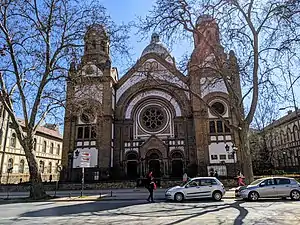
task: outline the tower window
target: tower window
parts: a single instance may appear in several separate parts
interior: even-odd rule
[[[84,130],[84,139],[89,139],[90,135],[90,127],[85,127]]]
[[[216,133],[215,122],[216,121],[210,121],[209,124],[210,133]]]
[[[94,40],[93,39],[92,44],[93,48],[96,49],[96,41]]]
[[[226,133],[230,133],[230,128],[228,126],[227,127],[225,123],[224,125],[225,131]],[[227,122],[229,123],[228,119]]]
[[[225,108],[224,104],[218,101],[218,102],[213,103],[211,106],[215,112],[216,111],[218,114],[223,115],[225,112]]]
[[[217,121],[217,131],[218,133],[222,133],[223,131],[223,125],[222,121],[218,120],[220,121]]]
[[[78,127],[77,132],[77,139],[82,139],[83,137],[83,127]]]

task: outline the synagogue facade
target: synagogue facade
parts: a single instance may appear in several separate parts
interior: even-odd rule
[[[203,16],[198,19],[197,24],[198,32],[202,35],[194,34],[194,49],[190,58],[187,74],[181,73],[177,67],[175,59],[160,40],[159,35],[153,33],[150,43],[145,48],[134,66],[124,75],[119,79],[117,68],[112,67],[109,38],[103,26],[99,25],[90,26],[85,35],[85,49],[80,63],[73,62],[70,66],[69,77],[67,84],[67,103],[65,117],[62,166],[65,180],[79,180],[81,176],[82,156],[83,151],[90,158],[85,172],[86,180],[95,181],[113,176],[118,177],[135,178],[143,176],[149,171],[153,171],[155,177],[167,178],[174,177],[181,177],[183,173],[187,172],[191,175],[203,175],[207,176],[211,168],[218,170],[219,175],[227,176],[233,173],[233,165],[239,161],[239,154],[233,155],[226,152],[225,146],[238,146],[237,135],[227,124],[236,123],[225,83],[212,69],[202,67],[206,64],[213,69],[217,54],[233,72],[227,80],[239,80],[237,61],[232,50],[228,55],[221,46],[218,24],[211,17]],[[240,92],[240,81],[233,87]]]

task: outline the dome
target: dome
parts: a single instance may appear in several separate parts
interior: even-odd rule
[[[170,54],[166,47],[160,42],[159,35],[155,33],[153,33],[151,37],[151,43],[143,50],[142,55],[143,56],[149,53],[155,53],[161,56],[163,56],[163,58],[166,58],[171,55]]]

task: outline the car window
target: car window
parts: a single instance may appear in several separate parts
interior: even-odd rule
[[[267,186],[271,185],[275,185],[275,180],[273,179],[268,179],[262,182],[263,183]]]
[[[290,180],[288,179],[281,178],[279,179],[275,179],[277,180],[277,184],[280,185],[290,184]]]
[[[216,180],[212,179],[201,179],[200,181],[200,185],[203,186],[207,186],[216,185],[217,184]]]
[[[199,186],[199,180],[193,180],[189,182],[186,186],[187,187],[195,187]]]

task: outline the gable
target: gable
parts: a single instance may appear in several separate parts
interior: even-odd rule
[[[116,99],[117,103],[121,97],[126,91],[127,89],[136,84],[144,81],[150,78],[156,80],[161,80],[166,81],[172,84],[185,89],[189,89],[186,83],[187,78],[174,67],[164,60],[154,54],[148,54],[139,61],[125,76],[121,78],[117,85],[117,90]],[[188,98],[190,94],[186,93]]]

